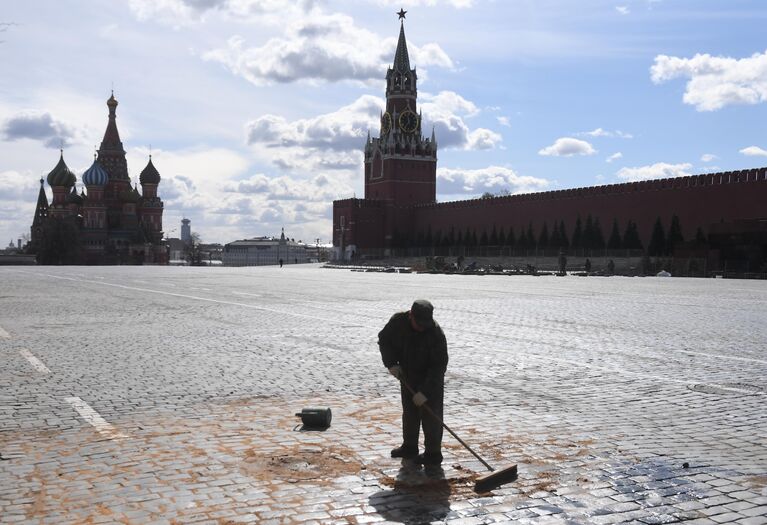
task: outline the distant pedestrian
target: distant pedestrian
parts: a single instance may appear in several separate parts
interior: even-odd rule
[[[566,271],[567,259],[564,253],[564,251],[560,251],[558,260],[559,268],[559,272],[561,275],[565,275]]]
[[[283,266],[283,259],[281,258],[280,257],[279,262],[280,268],[284,267]]]
[[[442,425],[437,419],[419,408],[425,404],[441,419],[443,412],[444,380],[448,359],[446,338],[441,328],[433,319],[433,305],[427,300],[416,300],[408,311],[395,313],[379,334],[379,348],[384,364],[392,375],[401,381],[402,424],[403,444],[391,451],[391,457],[414,459],[422,465],[440,465],[443,459],[441,451]],[[420,427],[424,429],[425,453],[418,455]]]
[[[296,257],[294,260],[295,264],[298,264],[298,260]]]
[[[586,258],[584,268],[585,266],[585,270],[588,274],[591,270],[592,266],[592,264],[589,258]]]
[[[608,274],[613,275],[615,270],[615,264],[613,260],[611,259],[610,259],[607,266]]]

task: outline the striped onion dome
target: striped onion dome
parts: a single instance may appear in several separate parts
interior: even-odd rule
[[[83,183],[87,186],[105,186],[109,179],[107,172],[103,169],[95,158],[93,164],[83,173],[82,178]]]
[[[74,186],[76,182],[76,176],[68,167],[64,161],[63,156],[63,150],[59,161],[52,171],[47,175],[47,181],[51,187],[61,186],[68,187]]]
[[[161,178],[159,173],[153,164],[150,156],[149,161],[146,167],[142,171],[139,179],[141,184],[159,184]]]

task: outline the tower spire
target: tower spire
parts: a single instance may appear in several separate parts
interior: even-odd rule
[[[119,134],[116,122],[116,110],[118,103],[112,92],[107,102],[109,112],[107,127],[105,131],[104,136],[98,151],[98,158],[99,162],[106,171],[111,181],[128,180],[127,162],[125,157],[125,153]]]
[[[36,209],[35,214],[35,218],[33,222],[36,222],[38,218],[43,219],[47,217],[48,213],[49,204],[47,198],[44,187],[44,180],[41,176],[40,181],[40,187]]]
[[[404,30],[404,21],[402,21],[394,60],[393,70],[405,73],[410,72],[410,67],[409,58],[406,41]],[[404,14],[400,16],[404,19]]]

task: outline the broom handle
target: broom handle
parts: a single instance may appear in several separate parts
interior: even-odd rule
[[[494,471],[494,469],[477,453],[466,443],[452,430],[444,422],[425,402],[421,407],[423,408],[433,417],[462,445],[490,471]],[[413,396],[416,393],[404,379],[400,378],[400,381]]]

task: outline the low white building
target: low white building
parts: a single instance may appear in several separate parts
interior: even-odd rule
[[[279,265],[281,260],[285,264],[300,264],[309,262],[310,257],[316,256],[316,252],[310,252],[305,244],[286,239],[283,231],[279,239],[272,237],[260,237],[249,239],[239,240],[226,244],[223,249],[222,262],[223,266],[246,266]]]

